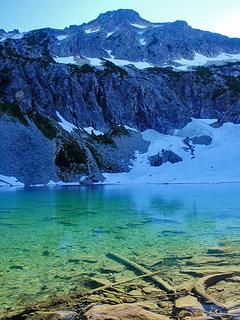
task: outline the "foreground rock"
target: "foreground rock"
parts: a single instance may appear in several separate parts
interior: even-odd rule
[[[184,297],[178,298],[175,303],[175,306],[180,309],[193,310],[199,310],[204,311],[204,310],[201,304],[198,300],[198,299],[192,296],[186,296]]]
[[[169,319],[166,316],[155,314],[146,310],[145,310],[136,304],[118,304],[120,305],[115,305],[111,306],[107,305],[103,305],[95,306],[85,313],[85,320],[165,320]]]

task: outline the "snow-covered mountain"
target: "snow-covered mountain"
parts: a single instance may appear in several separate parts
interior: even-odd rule
[[[119,10],[105,13],[89,23],[59,30],[47,28],[20,34],[17,30],[7,33],[0,29],[0,185],[20,185],[68,183],[80,183],[173,182],[203,182],[240,181],[239,161],[240,155],[238,143],[240,115],[240,39],[232,39],[221,35],[194,29],[183,21],[168,23],[152,23],[143,19],[134,10]]]
[[[131,64],[140,69],[157,66],[173,66],[178,69],[183,70],[187,70],[193,66],[200,66],[208,64],[219,64],[229,61],[240,61],[240,39],[234,39],[218,34],[194,29],[184,21],[177,21],[169,23],[152,23],[140,17],[138,13],[132,10],[124,9],[103,13],[96,19],[88,23],[77,26],[71,26],[62,30],[58,30],[49,28],[28,32],[23,35],[15,31],[1,35],[1,41],[12,38],[21,40],[15,43],[16,49],[23,54],[34,58],[40,57],[46,52],[46,47],[51,55],[58,63],[70,63],[79,65],[88,64],[100,67],[105,59],[110,61],[119,66],[123,66]]]

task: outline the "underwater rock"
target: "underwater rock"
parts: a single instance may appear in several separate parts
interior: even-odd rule
[[[69,258],[68,261],[70,263],[76,263],[83,262],[92,263],[96,263],[99,261],[96,258],[84,256],[77,256],[75,257]]]
[[[85,313],[84,318],[86,320],[141,320],[166,320],[169,318],[168,317],[161,315],[155,314],[149,311],[145,310],[141,307],[136,304],[120,304],[118,305],[111,306],[107,305],[101,305],[92,307],[90,310]]]
[[[22,270],[25,268],[21,265],[14,265],[10,267],[10,269],[21,270]]]
[[[216,255],[233,255],[238,253],[235,248],[229,247],[220,246],[218,247],[213,247],[208,249],[207,254]]]
[[[191,292],[194,287],[195,284],[194,281],[188,280],[190,281],[186,281],[183,283],[178,287],[178,291],[182,291]]]
[[[139,306],[147,310],[152,311],[157,310],[159,309],[158,305],[154,302],[150,300],[151,301],[147,300],[149,301],[142,301],[137,303],[138,305]]]
[[[142,296],[142,291],[139,289],[135,289],[131,291],[130,290],[129,294],[135,296]]]
[[[50,254],[49,250],[45,249],[47,250],[43,250],[42,255],[45,256],[49,256]]]
[[[87,282],[86,280],[86,284],[93,288],[98,288],[96,287],[102,286],[111,285],[111,282],[109,280],[102,278],[95,277],[91,277]]]
[[[72,311],[49,311],[47,312],[41,311],[34,313],[33,319],[44,319],[65,320],[72,320],[77,319],[78,314],[76,312]]]
[[[159,292],[159,289],[156,288],[152,286],[148,286],[143,288],[143,292],[146,294],[150,294],[154,293]]]
[[[214,264],[223,265],[224,263],[224,260],[221,258],[213,256],[197,256],[195,257],[194,257],[190,260],[185,263],[188,265],[199,265],[210,264]],[[226,265],[228,263],[226,262],[225,262]]]
[[[204,311],[204,310],[201,304],[198,300],[198,299],[192,296],[188,295],[188,296],[181,297],[177,299],[175,303],[175,307],[179,309],[184,309],[188,311],[192,312],[196,310]]]
[[[123,269],[123,267],[119,266],[103,266],[99,271],[102,273],[118,273],[122,271]]]

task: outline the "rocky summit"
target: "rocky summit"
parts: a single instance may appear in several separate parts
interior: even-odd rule
[[[175,170],[185,165],[185,154],[194,163],[202,152],[213,161],[208,168],[212,172],[221,172],[217,180],[228,179],[220,167],[227,159],[220,163],[214,161],[218,161],[228,146],[218,149],[224,139],[231,147],[236,141],[235,130],[240,122],[240,40],[209,32],[194,29],[184,21],[178,21],[167,23],[152,23],[142,18],[135,11],[123,9],[102,14],[94,20],[78,26],[74,25],[61,30],[48,28],[21,33],[17,30],[6,32],[0,29],[0,185],[25,185],[69,183],[80,184],[103,183],[109,175],[124,173],[126,180],[133,166],[139,164],[141,155],[148,166],[147,170],[155,170],[152,176],[160,175],[169,166]],[[152,168],[148,160],[164,151],[182,160],[177,162],[159,161],[158,167]],[[151,133],[148,139],[144,133],[151,130],[158,136],[158,143],[155,149],[151,147],[156,140]],[[207,119],[212,121],[201,125],[193,119]],[[228,155],[233,163],[240,156],[236,153]],[[171,173],[171,180],[176,181],[178,173]],[[232,130],[226,122],[231,122]],[[168,146],[165,139],[170,139]],[[211,153],[214,147],[217,152]],[[143,173],[138,171],[138,176]]]

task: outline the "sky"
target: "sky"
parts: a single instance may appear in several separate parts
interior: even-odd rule
[[[186,20],[192,27],[204,30],[221,33],[233,37],[240,37],[240,0],[0,0],[0,29],[10,30],[17,29],[24,31],[46,27],[61,28],[74,24],[79,25],[85,22],[95,19],[100,13],[121,8],[127,8],[136,10],[144,18],[152,22],[169,22],[177,20]]]

